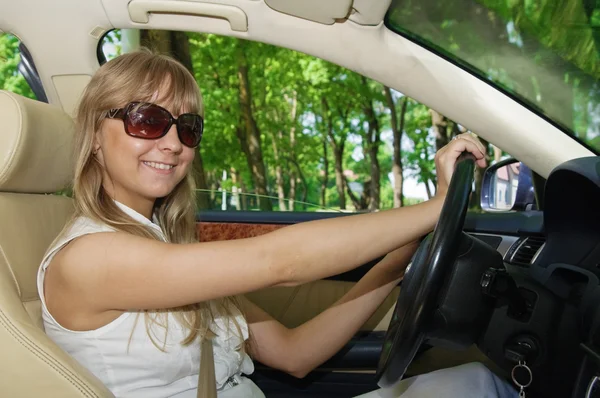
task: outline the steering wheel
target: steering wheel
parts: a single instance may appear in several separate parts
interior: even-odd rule
[[[427,336],[427,325],[431,321],[438,297],[457,257],[464,223],[474,178],[475,159],[473,155],[465,152],[458,159],[438,221],[433,233],[427,236],[420,245],[402,281],[402,286],[384,342],[381,356],[379,360],[376,378],[379,386],[384,388],[393,386],[402,378],[420,346]]]

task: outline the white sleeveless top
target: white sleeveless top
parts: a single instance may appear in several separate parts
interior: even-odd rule
[[[155,341],[164,349],[164,353],[154,345],[147,334],[143,312],[126,312],[110,323],[96,330],[84,331],[72,331],[61,326],[48,311],[44,298],[44,282],[45,272],[55,254],[73,239],[87,234],[101,232],[115,232],[110,227],[80,216],[47,253],[39,268],[37,283],[42,305],[42,315],[45,331],[50,338],[103,382],[116,397],[130,397],[161,398],[165,397],[196,398],[200,357],[200,341],[184,347],[180,342],[186,337],[186,332],[172,315],[168,314],[168,332],[165,339],[165,328],[155,324],[150,329]],[[225,317],[217,318],[210,329],[217,335],[213,340],[216,379],[219,397],[265,397],[256,385],[241,375],[253,373],[254,366],[249,356],[236,350],[248,337],[248,326],[241,314],[235,317],[243,333],[243,340],[235,333],[236,329]],[[137,221],[152,228],[164,239],[164,234],[159,226],[123,204],[115,202],[123,211]]]

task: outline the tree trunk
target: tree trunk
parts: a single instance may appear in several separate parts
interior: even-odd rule
[[[399,121],[396,111],[396,105],[390,88],[384,85],[384,91],[388,107],[390,110],[392,131],[393,133],[393,149],[392,172],[394,186],[393,187],[393,205],[395,208],[403,206],[403,169],[401,153],[401,144],[404,126],[408,100],[406,96],[402,97],[402,103],[400,111],[400,116]]]
[[[297,181],[296,172],[294,171],[290,171],[289,180],[289,186],[290,184],[289,192],[289,201],[288,205],[290,210],[293,211],[295,210],[295,200],[297,188]]]
[[[171,42],[171,32],[167,30],[140,30],[140,42],[141,46],[146,47],[152,51],[173,56],[173,46]]]
[[[433,195],[430,185],[430,181],[429,180],[425,180],[424,183],[426,191],[427,197],[429,199],[430,199],[434,196]]]
[[[189,40],[186,32],[179,31],[171,31],[172,55],[176,59],[184,65],[192,74],[194,77],[193,65],[189,47]]]
[[[308,183],[299,163],[297,160],[292,160],[295,167],[295,171],[290,172],[294,179],[293,191],[294,195],[292,199],[292,205],[295,200],[296,189],[297,185],[298,178],[299,179],[302,185],[302,195],[301,199],[302,203],[302,207],[305,211],[307,204],[308,188]],[[291,184],[292,180],[290,180],[290,197],[292,192],[292,186]],[[296,176],[296,171],[299,174],[297,179]]]
[[[240,199],[241,210],[245,210],[244,211],[248,209],[248,199],[247,201],[248,196],[246,193],[246,188],[243,180],[241,177],[240,171],[236,169],[234,175],[235,181],[237,181],[239,185],[238,188]]]
[[[343,182],[349,197],[354,207],[357,211],[361,210],[365,207],[363,202],[362,204],[362,200],[364,197],[364,192],[362,197],[358,198],[351,189],[345,176],[343,176]]]
[[[371,192],[372,188],[371,183],[371,176],[372,170],[371,155],[370,146],[368,140],[368,133],[362,132],[363,145],[361,145],[363,156],[363,162],[369,164],[369,174],[364,177],[364,181],[362,181],[363,188],[359,199],[360,201],[359,207],[356,209],[365,209],[370,207],[371,199]],[[347,191],[350,189],[347,187]]]
[[[299,168],[300,178],[300,180],[302,184],[302,195],[301,199],[302,203],[302,209],[307,210],[308,190],[308,184],[304,175]]]
[[[381,142],[380,137],[380,128],[378,119],[373,106],[373,101],[370,96],[365,102],[363,106],[363,110],[368,124],[368,131],[367,135],[368,149],[370,161],[370,173],[369,206],[369,211],[375,211],[380,209],[380,190],[381,172],[378,157],[379,146]],[[362,76],[362,84],[366,92],[369,92],[368,81]]]
[[[436,152],[446,145],[449,141],[446,131],[447,121],[445,117],[432,109],[430,109],[432,128],[435,136]]]
[[[286,96],[286,99],[291,102],[292,106],[290,113],[290,119],[292,123],[289,134],[289,144],[290,156],[292,161],[296,167],[298,173],[304,178],[300,165],[297,161],[295,148],[296,142],[296,134],[297,108],[297,95],[295,91],[291,99]],[[290,171],[290,180],[289,201],[288,206],[291,211],[295,211],[295,204],[297,185],[297,177],[295,171]]]
[[[329,141],[332,147],[332,151],[334,156],[334,166],[336,181],[336,188],[338,193],[340,210],[345,210],[346,208],[345,188],[343,170],[343,157],[345,142],[342,138],[339,143],[336,140],[333,129],[333,124],[331,119],[331,115],[329,115],[329,108],[326,99],[322,97],[323,113],[327,118],[327,133]]]
[[[189,47],[189,41],[186,33],[178,31],[150,30],[140,30],[140,41],[141,45],[160,53],[169,55],[181,62],[194,77],[194,72]],[[198,209],[207,209],[211,207],[211,202],[208,195],[205,193],[208,189],[204,168],[202,156],[199,148],[195,155],[193,166],[193,170],[196,187],[200,192],[196,196],[196,204]]]
[[[214,175],[214,172],[209,172],[210,186],[209,192],[210,192],[209,198],[211,203],[215,203],[216,198],[216,194],[218,187],[218,183]]]
[[[338,192],[340,209],[345,211],[346,207],[346,203],[344,188],[343,161],[343,148],[340,149],[337,145],[333,148],[334,160],[334,165],[336,180],[336,187]]]
[[[327,135],[323,133],[323,177],[321,183],[321,189],[320,193],[321,199],[321,207],[327,207],[326,197],[326,193],[328,182],[328,172],[329,166],[328,155],[327,146],[328,148],[327,141]]]
[[[249,79],[247,62],[244,50],[244,42],[239,42],[237,49],[239,96],[239,100],[243,124],[243,129],[239,135],[242,147],[247,146],[247,152],[245,151],[249,168],[251,172],[255,187],[255,191],[258,197],[259,208],[264,211],[272,211],[272,203],[268,197],[266,172],[262,154],[261,139],[260,133],[252,111],[252,97]]]
[[[230,170],[230,173],[232,181],[233,186],[232,189],[232,194],[234,198],[236,205],[235,204],[237,212],[238,211],[242,210],[240,190],[241,190],[239,183],[240,183],[239,179],[240,179],[239,173],[236,169],[232,167]]]
[[[279,210],[282,211],[286,211],[287,207],[285,201],[285,197],[284,180],[280,157],[279,154],[277,141],[283,136],[280,130],[277,134],[272,137],[272,144],[274,156],[275,163],[276,165],[275,169],[277,190],[278,194]]]
[[[370,193],[369,206],[369,211],[375,211],[379,210],[380,206],[380,180],[381,172],[378,157],[379,143],[373,143],[369,148],[371,164]]]

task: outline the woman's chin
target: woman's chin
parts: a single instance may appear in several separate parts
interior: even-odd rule
[[[144,196],[151,199],[155,200],[166,197],[167,196],[173,191],[173,188],[159,188],[161,189],[156,189],[148,190],[145,194]]]

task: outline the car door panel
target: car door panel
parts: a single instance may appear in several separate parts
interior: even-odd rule
[[[347,274],[342,280],[331,279],[315,281],[298,286],[288,287],[274,287],[247,294],[247,297],[257,304],[272,316],[288,327],[295,327],[309,320],[336,302],[351,289],[355,282],[359,280],[361,275],[356,276],[351,273]],[[200,240],[204,242],[247,238],[256,236],[276,230],[285,226],[285,224],[271,224],[267,223],[259,224],[232,222],[207,222],[203,221],[198,223],[198,229]],[[362,330],[386,330],[391,314],[392,309],[399,292],[399,287],[386,300],[364,326]],[[359,268],[359,274],[365,274],[372,265],[371,263]]]
[[[287,327],[294,328],[309,320],[332,305],[348,292],[354,285],[350,282],[320,280],[293,287],[278,287],[266,289],[248,294],[247,297]],[[391,314],[399,292],[399,286],[389,295],[378,309],[360,329],[364,331],[386,331],[391,318]]]
[[[501,235],[514,235],[520,233],[543,233],[543,213],[539,211],[527,211],[525,212],[472,213],[467,214],[464,227],[465,231],[483,233],[491,233]],[[239,211],[224,212],[220,211],[204,211],[198,214],[198,223],[234,223],[260,225],[267,224],[284,226],[312,220],[347,216],[351,216],[356,213],[316,212],[273,212]]]
[[[248,294],[249,298],[276,319],[289,327],[295,327],[307,321],[333,304],[349,291],[355,282],[367,272],[374,263],[374,261],[355,270],[323,280],[292,287],[275,287]],[[197,225],[200,240],[204,242],[247,238],[257,236],[274,231],[287,225],[282,223],[212,222],[201,221]],[[385,315],[391,311],[399,290],[397,289],[386,301],[363,327],[364,330],[386,330],[390,318]]]
[[[203,221],[197,223],[197,228],[200,241],[204,242],[228,240],[248,238],[258,236],[276,230],[285,226],[284,224],[254,223],[226,222],[209,222]]]
[[[349,291],[352,287],[377,261],[373,261],[347,273],[293,287],[274,287],[247,294],[247,297],[284,325],[291,328],[298,326],[312,318],[333,304]],[[198,229],[201,241],[210,241],[246,238],[268,233],[295,223],[348,215],[343,213],[239,212],[205,212],[199,216]],[[336,355],[315,371],[320,373],[337,372],[347,373],[351,379],[357,370],[373,374],[376,369],[384,338],[400,288],[399,286],[386,299],[379,308],[363,326],[358,334]],[[409,369],[408,374],[418,374],[476,360],[494,366],[475,346],[461,352],[435,347],[423,352],[415,360]],[[504,241],[514,242],[517,238],[490,233],[498,229],[503,233],[517,231],[516,221],[510,221],[503,225],[501,217],[484,217],[483,224],[480,215],[469,215],[466,225],[471,233],[494,248],[506,250],[507,246]],[[272,383],[286,380],[286,375],[274,376],[273,371],[257,363],[257,378],[267,378]],[[484,233],[479,233],[478,228],[482,225]]]

